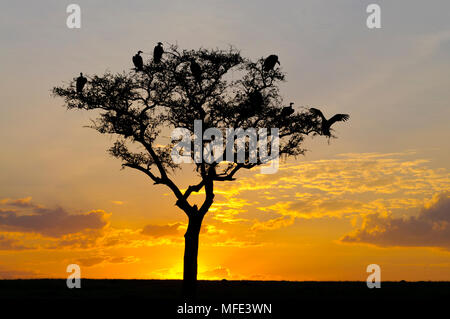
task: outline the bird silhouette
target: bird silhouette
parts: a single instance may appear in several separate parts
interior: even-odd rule
[[[155,63],[160,63],[162,56],[164,52],[163,46],[162,48],[163,43],[159,42],[158,42],[156,46],[154,48],[153,55],[153,59]]]
[[[281,111],[281,118],[285,118],[288,117],[294,113],[293,104],[295,103],[291,102],[289,106],[283,107]]]
[[[135,67],[137,71],[143,71],[143,60],[140,54],[143,53],[143,52],[139,50],[136,55],[133,56],[132,60]]]
[[[76,89],[77,93],[82,93],[84,87],[87,82],[87,80],[83,75],[81,72],[80,75],[77,79],[76,82]]]
[[[330,137],[331,135],[330,130],[331,126],[336,122],[341,121],[345,122],[351,117],[347,114],[336,114],[328,120],[326,119],[321,111],[315,108],[309,108],[310,112],[315,116],[319,116],[321,119],[321,134]]]
[[[202,77],[201,79],[202,71],[200,66],[195,60],[191,60],[190,64],[190,68],[191,72],[194,77],[195,80],[199,83],[201,83]]]
[[[264,60],[263,69],[264,67],[264,71],[268,71],[273,70],[275,66],[278,63],[280,66],[280,63],[277,55],[270,55]]]

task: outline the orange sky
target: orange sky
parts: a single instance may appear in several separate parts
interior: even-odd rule
[[[200,2],[197,8],[180,1],[136,1],[129,5],[79,1],[83,14],[83,28],[69,31],[65,25],[65,6],[51,1],[28,4],[29,10],[23,11],[23,2],[0,5],[0,34],[2,42],[0,130],[2,154],[0,158],[0,278],[67,277],[66,266],[73,263],[80,264],[83,278],[181,278],[186,216],[174,206],[174,198],[167,188],[153,185],[142,173],[120,169],[120,163],[105,153],[113,140],[85,127],[92,115],[64,110],[61,100],[50,97],[50,88],[70,79],[82,71],[86,74],[102,73],[107,69],[117,73],[131,68],[131,57],[139,48],[148,53],[158,40],[178,43],[181,48],[224,47],[231,43],[253,59],[277,52],[288,80],[280,89],[286,102],[294,101],[296,106],[314,106],[322,108],[326,116],[339,112],[351,114],[350,122],[335,126],[338,139],[328,142],[323,138],[308,139],[306,156],[283,162],[275,175],[260,175],[258,170],[239,173],[237,182],[218,184],[215,203],[206,217],[200,240],[199,279],[327,280],[365,280],[367,264],[381,265],[382,280],[450,280],[450,149],[449,145],[450,27],[448,2],[432,5],[419,1],[408,1],[409,10],[406,16],[403,1],[383,4],[383,28],[371,32],[364,26],[366,1],[350,1],[340,4],[323,1],[287,1],[282,7],[270,2],[255,9],[252,1]],[[174,176],[183,188],[191,180],[191,167]]]
[[[431,169],[427,160],[412,159],[418,155],[413,152],[392,154],[367,153],[363,154],[347,154],[326,160],[286,162],[276,175],[262,175],[255,171],[242,176],[238,181],[218,187],[215,203],[206,218],[201,238],[199,278],[207,279],[336,280],[364,280],[366,266],[374,262],[382,266],[384,280],[442,280],[450,277],[448,231],[449,177],[445,170]],[[136,187],[145,187],[150,196],[143,199],[142,211],[149,210],[143,221],[132,220],[134,204],[129,203],[127,194],[110,199],[109,209],[69,212],[63,207],[47,207],[29,197],[18,199],[5,198],[0,201],[2,232],[0,238],[3,268],[9,270],[9,276],[52,277],[64,277],[65,265],[76,262],[82,266],[83,276],[97,278],[180,278],[182,272],[183,234],[186,224],[183,214],[174,207],[172,197],[163,187],[144,186],[137,183]]]

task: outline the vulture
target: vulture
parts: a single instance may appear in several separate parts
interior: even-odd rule
[[[281,111],[281,117],[284,118],[288,117],[294,113],[293,104],[295,103],[291,102],[289,106],[283,107]]]
[[[320,110],[313,108],[309,108],[310,112],[315,116],[319,116],[321,119],[321,134],[329,137],[331,136],[330,129],[333,124],[338,121],[342,121],[344,122],[348,120],[350,116],[347,114],[337,114],[327,120],[324,116]]]
[[[81,72],[80,75],[77,79],[76,82],[76,89],[77,93],[82,93],[82,91],[84,87],[87,82],[87,80],[83,75]]]
[[[201,83],[201,77],[202,71],[200,65],[194,60],[193,59],[190,63],[190,68],[191,72],[195,79],[198,83]]]
[[[133,56],[132,60],[137,71],[143,71],[143,60],[140,54],[143,53],[143,52],[139,50],[136,55]]]
[[[162,48],[163,43],[159,42],[158,42],[154,49],[153,54],[153,58],[155,63],[159,63],[161,60],[162,56],[164,52],[163,46]]]
[[[270,55],[264,60],[263,69],[264,67],[264,71],[268,71],[273,70],[275,66],[278,63],[280,66],[280,63],[277,55]]]

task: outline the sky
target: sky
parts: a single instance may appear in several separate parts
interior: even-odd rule
[[[0,5],[0,95],[0,278],[65,278],[67,264],[80,264],[83,278],[181,278],[186,217],[174,204],[174,198],[164,186],[155,186],[140,172],[120,169],[120,162],[106,153],[114,139],[86,128],[92,115],[84,112],[65,110],[62,100],[51,97],[51,88],[72,80],[80,71],[90,75],[131,69],[131,56],[138,50],[150,52],[158,41],[178,44],[185,49],[237,47],[244,56],[254,59],[277,53],[287,80],[280,88],[284,100],[295,102],[295,106],[318,107],[328,116],[338,113],[350,113],[350,121],[333,127],[339,139],[307,138],[305,156],[283,162],[277,174],[263,176],[258,169],[239,174],[237,182],[218,184],[215,202],[205,219],[200,239],[199,258],[199,279],[305,280],[366,280],[368,264],[380,264],[382,280],[450,280],[450,130],[448,125],[450,92],[450,3],[446,1],[369,1],[353,0],[331,1],[77,1],[81,8],[82,29],[67,29],[67,1],[2,1]],[[368,29],[366,8],[372,2],[381,6],[381,29]],[[190,172],[178,172],[175,178],[181,183],[190,182]]]

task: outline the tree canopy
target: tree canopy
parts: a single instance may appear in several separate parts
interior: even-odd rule
[[[232,47],[226,50],[216,49],[181,50],[175,45],[171,45],[164,53],[162,60],[157,63],[153,60],[145,61],[142,71],[133,70],[117,74],[107,72],[102,75],[87,76],[88,80],[82,92],[77,92],[75,79],[66,86],[54,87],[53,94],[64,98],[67,109],[98,110],[97,118],[92,121],[91,127],[103,134],[111,134],[117,136],[114,144],[109,150],[111,155],[121,160],[123,167],[129,167],[145,173],[154,183],[168,186],[177,197],[177,205],[189,215],[198,213],[205,214],[212,204],[214,195],[213,186],[215,181],[229,181],[234,179],[237,172],[242,169],[249,169],[264,163],[260,160],[252,162],[246,158],[244,162],[239,162],[234,159],[219,163],[194,163],[201,182],[189,186],[183,193],[170,176],[170,172],[182,168],[170,157],[174,142],[161,144],[159,139],[165,131],[177,128],[187,129],[194,136],[194,120],[201,120],[203,131],[209,128],[216,128],[224,132],[229,128],[255,129],[266,128],[279,128],[279,150],[277,156],[295,156],[303,154],[302,142],[307,134],[320,134],[320,119],[305,108],[287,117],[280,116],[284,106],[278,85],[286,78],[279,68],[265,70],[263,57],[255,62],[241,56],[240,52]],[[192,192],[199,192],[204,186],[207,198],[200,208],[189,203],[188,199]],[[192,64],[197,64],[197,72],[193,72]],[[269,136],[267,145],[270,149],[270,139],[274,137]],[[212,141],[203,141],[204,146]],[[193,151],[190,155],[194,159],[195,155]],[[269,155],[273,154],[269,148]],[[247,141],[246,152],[249,146]]]

